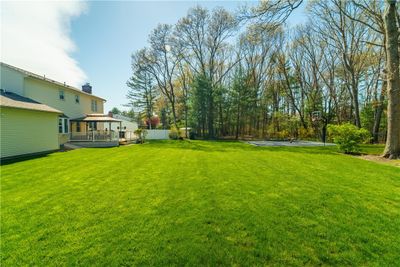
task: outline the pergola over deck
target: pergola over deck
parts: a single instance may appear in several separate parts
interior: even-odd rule
[[[119,130],[122,126],[122,121],[108,116],[104,114],[95,114],[88,114],[84,117],[74,119],[70,119],[71,126],[70,129],[74,129],[72,128],[73,123],[84,123],[86,131],[71,131],[71,135],[70,140],[73,141],[88,141],[92,142],[99,141],[119,141],[119,133],[113,131],[111,127],[112,123],[119,123]],[[102,129],[98,129],[98,123],[102,123],[104,127],[99,127]],[[108,128],[106,127],[108,123]]]

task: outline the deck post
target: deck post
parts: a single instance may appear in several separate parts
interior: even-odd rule
[[[110,141],[112,141],[112,135],[111,126],[111,122],[109,122],[109,131],[110,137]]]
[[[68,131],[69,130],[68,140],[69,142],[72,138],[72,126],[73,122],[71,121],[69,121],[69,127]]]

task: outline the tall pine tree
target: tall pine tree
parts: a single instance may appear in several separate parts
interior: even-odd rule
[[[132,76],[127,83],[130,88],[126,97],[130,100],[129,105],[135,108],[139,108],[141,112],[145,114],[146,121],[148,121],[151,130],[151,119],[153,115],[156,96],[157,91],[155,86],[152,80],[150,75],[144,70],[139,69],[134,72]]]

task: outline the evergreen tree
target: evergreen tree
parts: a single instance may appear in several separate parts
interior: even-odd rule
[[[205,75],[201,74],[194,77],[192,85],[191,101],[192,107],[192,122],[196,129],[198,135],[204,137],[209,137],[209,133],[207,131],[207,126],[209,111],[209,98],[207,94],[210,92],[211,82]]]
[[[154,112],[154,108],[156,96],[156,88],[152,81],[152,80],[149,74],[143,70],[137,69],[133,74],[127,84],[130,88],[128,92],[127,97],[130,101],[129,105],[135,108],[139,108],[145,115],[147,121],[151,121]],[[151,129],[151,124],[149,126]]]

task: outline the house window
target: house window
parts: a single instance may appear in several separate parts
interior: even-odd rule
[[[80,122],[77,122],[76,125],[76,132],[81,132],[81,127]]]
[[[59,118],[59,123],[58,127],[59,129],[59,133],[63,133],[64,134],[69,133],[69,120],[66,118]]]
[[[63,131],[63,119],[61,118],[59,118],[59,133],[62,133]]]
[[[89,125],[91,130],[97,130],[97,122],[90,122]]]
[[[68,119],[64,119],[64,133],[68,133],[69,131]]]
[[[80,100],[79,95],[75,95],[75,103],[79,104],[80,102]]]
[[[97,112],[97,101],[95,100],[91,100],[91,109],[93,112]]]
[[[65,91],[61,90],[59,92],[59,99],[61,100],[65,100],[65,97],[64,92]]]

